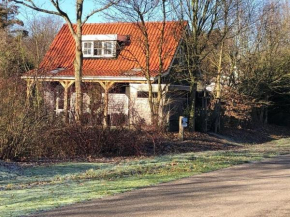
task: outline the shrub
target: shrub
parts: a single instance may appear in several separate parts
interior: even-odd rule
[[[42,150],[39,145],[42,141],[42,133],[49,127],[48,122],[48,118],[41,106],[30,106],[30,103],[26,101],[26,89],[25,82],[20,80],[17,78],[11,78],[9,79],[2,79],[0,83],[0,99],[1,97],[0,109],[0,159],[19,159],[29,155],[34,155]],[[33,104],[36,102],[30,102]]]

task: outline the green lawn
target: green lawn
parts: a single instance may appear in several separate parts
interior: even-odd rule
[[[136,160],[127,160],[117,163],[67,163],[55,164],[48,166],[25,167],[20,170],[10,171],[5,168],[0,166],[0,210],[1,216],[17,216],[26,215],[37,211],[50,209],[69,204],[101,197],[131,190],[142,187],[156,184],[215,170],[239,164],[253,161],[257,161],[282,154],[286,154],[290,153],[290,139],[282,139],[259,145],[245,145],[239,149],[228,151],[214,151],[169,155]]]

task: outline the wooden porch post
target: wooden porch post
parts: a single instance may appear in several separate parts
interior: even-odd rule
[[[31,88],[33,84],[33,80],[32,79],[28,79],[26,80],[27,82],[27,97],[28,101],[31,95]]]
[[[26,95],[27,93],[26,104],[29,105],[30,105],[31,91],[32,85],[33,87],[34,81],[32,79],[28,79],[26,80],[27,84],[27,91]]]
[[[110,89],[113,85],[116,82],[99,82],[100,84],[104,89],[104,119],[103,124],[104,122],[104,127],[108,127],[109,126],[108,111],[108,100],[109,102],[108,94]]]
[[[69,87],[75,82],[73,81],[60,81],[60,83],[64,88],[64,122],[67,123],[68,123],[68,102],[69,96],[68,98]]]

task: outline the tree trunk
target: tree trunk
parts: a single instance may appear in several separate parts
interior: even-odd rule
[[[75,37],[74,37],[76,44],[76,48],[75,53],[76,51],[76,57],[74,62],[75,78],[75,89],[76,93],[75,110],[75,119],[77,123],[81,123],[81,119],[83,111],[83,104],[82,89],[81,85],[82,81],[82,66],[83,62],[82,45],[82,23],[81,19],[82,13],[83,0],[77,0],[77,8],[76,6],[77,14],[77,23],[76,28],[77,28]]]
[[[197,84],[194,82],[192,83],[190,83],[190,102],[189,119],[189,129],[191,132],[195,132],[195,123],[196,109],[195,111],[196,103],[196,96]],[[194,81],[196,80],[193,80],[193,82]],[[192,79],[191,81],[192,82]]]
[[[208,117],[207,108],[207,96],[206,87],[204,87],[204,91],[202,101],[202,130],[203,132],[207,132],[207,122],[208,118],[207,115]]]
[[[154,105],[153,90],[151,82],[150,67],[150,48],[148,35],[147,31],[144,20],[142,23],[144,30],[143,31],[145,41],[144,42],[145,50],[146,54],[145,59],[146,57],[146,63],[145,76],[147,81],[148,87],[148,101],[150,109],[151,123],[153,125],[155,125],[156,120],[155,116]]]
[[[216,133],[220,132],[220,120],[221,106],[220,99],[217,99],[215,107],[215,112],[214,127],[214,132]]]
[[[217,70],[218,70],[216,82],[216,98],[215,113],[214,132],[216,133],[220,132],[220,128],[221,110],[221,82],[222,64],[224,43],[224,39],[221,43],[220,53],[219,56],[219,60]]]
[[[160,109],[164,107],[163,106],[161,103],[162,97],[162,92],[161,79],[161,75],[159,75],[158,78],[158,88],[156,104],[156,109],[155,107],[156,113],[156,127],[161,126],[160,116],[163,117],[163,108],[160,112]],[[163,68],[162,63],[161,61],[160,64],[160,68]],[[161,111],[161,115],[160,113]],[[161,70],[160,71],[161,73]]]
[[[153,91],[152,85],[150,81],[150,79],[148,79],[148,100],[150,109],[151,123],[151,124],[155,126],[156,121],[155,114],[154,104]]]
[[[82,97],[82,90],[81,86],[82,80],[82,52],[80,46],[81,48],[81,37],[78,36],[76,39],[76,58],[74,63],[75,77],[75,89],[76,93],[75,110],[75,119],[78,123],[79,122],[81,121],[82,113],[83,102]]]
[[[260,122],[263,124],[264,123],[263,118],[264,120],[264,107],[263,105],[260,109]]]
[[[265,109],[265,116],[264,123],[267,124],[268,124],[268,105]]]
[[[191,132],[195,132],[195,128],[196,110],[196,99],[197,83],[197,79],[200,74],[200,60],[198,56],[197,56],[194,51],[193,57],[194,55],[194,58],[192,58],[192,63],[188,58],[187,62],[189,71],[190,79],[190,91],[189,96],[190,100],[189,105],[190,105],[189,112],[189,129]]]

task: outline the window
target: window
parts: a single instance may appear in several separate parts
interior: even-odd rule
[[[84,57],[113,57],[115,52],[114,51],[116,41],[87,41],[82,43],[83,49],[83,53]]]
[[[102,42],[101,41],[98,41],[94,42],[94,56],[102,56]]]
[[[104,42],[104,54],[107,55],[111,55],[112,53],[112,47],[113,47],[111,42]]]
[[[122,85],[119,85],[114,87],[108,92],[110,93],[121,94],[125,94],[126,92],[126,86],[124,85],[120,86]]]
[[[92,54],[91,51],[92,43],[90,42],[83,42],[83,54],[86,55],[91,55]]]

